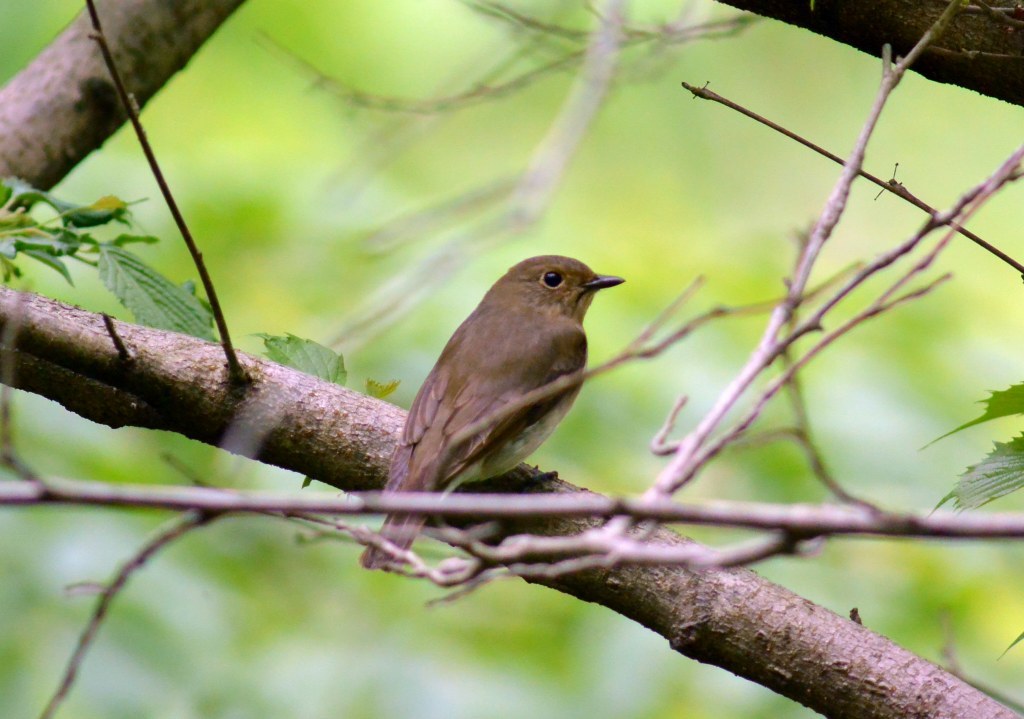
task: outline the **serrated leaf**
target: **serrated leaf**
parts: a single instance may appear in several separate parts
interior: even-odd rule
[[[979,463],[968,467],[960,477],[950,494],[941,502],[940,506],[951,499],[956,509],[971,509],[976,508],[1024,487],[1024,434],[1006,443],[994,442],[994,449]]]
[[[985,406],[985,411],[978,417],[959,426],[929,443],[929,445],[962,430],[987,421],[1007,416],[1024,414],[1024,383],[1011,386],[1006,390],[990,392],[990,397],[981,401]]]
[[[213,341],[212,317],[197,299],[147,265],[134,254],[113,244],[100,244],[99,275],[106,286],[131,313],[139,323],[152,327],[180,332]]]
[[[266,334],[258,334],[264,341],[267,357],[274,361],[328,381],[344,386],[347,379],[347,373],[342,356],[330,349],[311,340],[301,338],[291,334],[284,336],[277,336]]]
[[[400,384],[400,380],[395,379],[386,383],[382,383],[368,378],[365,383],[366,389],[366,394],[375,398],[382,399],[388,396],[394,392]]]

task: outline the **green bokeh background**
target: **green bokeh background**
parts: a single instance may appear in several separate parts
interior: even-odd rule
[[[119,597],[61,715],[83,719],[221,717],[469,717],[804,718],[814,714],[753,684],[674,654],[662,639],[614,613],[517,581],[500,582],[453,603],[425,606],[441,592],[422,583],[358,571],[354,544],[296,542],[296,527],[261,518],[233,518],[193,533],[158,556]],[[524,168],[571,89],[572,74],[553,74],[518,94],[447,115],[406,116],[349,109],[278,48],[288,48],[345,83],[382,96],[431,97],[469,87],[482,71],[511,55],[519,38],[455,0],[250,0],[143,112],[147,130],[209,263],[234,334],[244,350],[259,351],[258,332],[293,333],[328,343],[386,285],[461,234],[410,237],[386,250],[367,245],[366,234],[392,218]],[[703,83],[842,154],[850,148],[876,91],[879,61],[803,31],[763,21],[730,39],[698,42],[656,54],[640,48],[624,56],[629,70],[601,112],[539,226],[471,252],[397,320],[342,345],[355,387],[368,378],[404,381],[392,400],[406,407],[447,337],[505,267],[526,256],[557,251],[629,280],[597,301],[587,320],[594,361],[612,356],[697,274],[708,278],[697,307],[762,299],[778,293],[793,252],[792,236],[813,221],[838,174],[835,166],[725,108],[691,99],[679,82]],[[1021,380],[1018,276],[968,243],[957,240],[940,261],[956,278],[930,297],[865,326],[813,363],[805,378],[811,415],[836,476],[852,492],[894,509],[927,511],[948,491],[958,471],[1019,430],[1010,419],[919,448],[972,415],[983,393]],[[772,560],[757,571],[842,615],[856,605],[868,626],[937,661],[949,626],[961,663],[974,677],[1019,695],[1024,649],[999,654],[1024,628],[1018,549],[1007,545],[836,540],[813,558]],[[95,600],[66,590],[77,582],[103,580],[167,517],[158,513],[47,508],[0,510],[0,715],[34,717],[46,701]],[[571,481],[609,493],[639,493],[662,466],[646,448],[678,393],[691,396],[679,427],[690,427],[747,357],[763,318],[722,322],[651,362],[629,366],[589,384],[566,422],[533,459]],[[868,154],[867,169],[887,178],[898,161],[900,182],[940,208],[987,174],[1020,142],[1020,108],[910,75],[890,102]],[[15,409],[18,449],[40,473],[115,482],[181,482],[160,455],[169,453],[217,485],[297,489],[303,479],[161,433],[95,426],[42,399],[18,394]],[[138,225],[165,240],[139,252],[177,282],[195,276],[132,135],[123,130],[57,187],[60,196],[85,203],[107,193],[135,201]],[[686,500],[820,501],[826,497],[792,446],[775,445],[727,454],[683,494]],[[821,278],[906,237],[923,221],[919,211],[861,182],[819,268]],[[0,0],[0,81],[14,76],[79,10],[78,2]],[[30,268],[19,286],[125,317],[88,268],[78,267],[73,288],[47,270]],[[1020,187],[997,197],[970,226],[1019,258]],[[516,7],[587,29],[594,20],[575,3],[521,2]],[[675,16],[675,2],[634,2],[636,21],[662,22]],[[693,19],[729,16],[728,8],[696,1]],[[738,534],[699,532],[708,541],[728,541]],[[1013,496],[996,508],[1024,509]]]

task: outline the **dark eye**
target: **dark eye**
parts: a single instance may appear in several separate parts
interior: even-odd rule
[[[562,284],[563,280],[562,275],[557,272],[546,272],[542,279],[545,285],[550,288],[555,288]]]

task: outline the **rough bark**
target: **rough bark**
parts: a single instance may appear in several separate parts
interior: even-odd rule
[[[880,57],[883,44],[891,44],[895,56],[906,53],[935,21],[948,3],[943,0],[775,0],[718,0],[725,4],[807,29],[858,49],[875,57]],[[952,23],[943,37],[926,52],[912,68],[915,72],[934,81],[956,85],[1018,105],[1024,104],[1024,28],[1017,28],[986,14],[962,12]],[[827,92],[827,79],[819,76],[809,78],[820,83],[822,91]]]
[[[90,37],[92,27],[84,10],[58,37],[0,91],[0,177],[15,175],[44,190],[54,185],[121,126],[126,118],[95,41]],[[189,59],[243,0],[100,0],[97,5],[116,62],[141,108]]]
[[[216,344],[116,321],[115,329],[134,357],[128,362],[121,360],[100,316],[37,296],[0,288],[0,327],[15,323],[14,375],[11,384],[53,399],[83,417],[115,427],[130,425],[173,431],[210,444],[227,440],[233,449],[249,452],[261,460],[313,476],[343,490],[380,489],[405,414],[397,407],[252,356],[241,357],[254,382],[247,389],[232,389],[227,380],[223,354]],[[693,573],[677,567],[633,567],[586,571],[544,582],[559,591],[612,609],[660,634],[682,655],[729,670],[835,719],[925,718],[1008,719],[1016,715],[948,673],[868,629],[800,597],[744,569]],[[559,535],[579,533],[586,525],[586,520],[537,519],[507,522],[506,532]],[[565,482],[529,483],[530,470],[525,466],[489,485],[491,490],[585,492]],[[668,544],[689,541],[663,528],[651,540]],[[0,348],[0,367],[13,350]]]

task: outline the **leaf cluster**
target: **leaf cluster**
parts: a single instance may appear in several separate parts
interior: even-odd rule
[[[968,467],[961,475],[952,491],[941,500],[939,506],[951,501],[957,509],[974,509],[1024,487],[1024,433],[1005,443],[995,442],[992,451],[981,461]],[[1024,382],[1004,390],[991,392],[989,397],[982,402],[985,406],[984,412],[978,417],[959,426],[939,439],[984,422],[1003,417],[1024,414]]]
[[[152,244],[158,241],[154,236],[122,233],[112,240],[102,241],[93,236],[93,229],[113,223],[131,226],[129,204],[115,196],[105,196],[88,205],[75,204],[35,188],[16,178],[0,180],[0,271],[5,282],[22,274],[19,262],[23,258],[37,261],[61,274],[70,284],[74,283],[66,261],[73,260],[97,268],[101,281],[140,324],[213,340],[212,314],[203,301],[196,297],[192,283],[177,285],[146,263],[127,247],[134,244]],[[41,218],[43,208],[48,208],[53,214]]]

